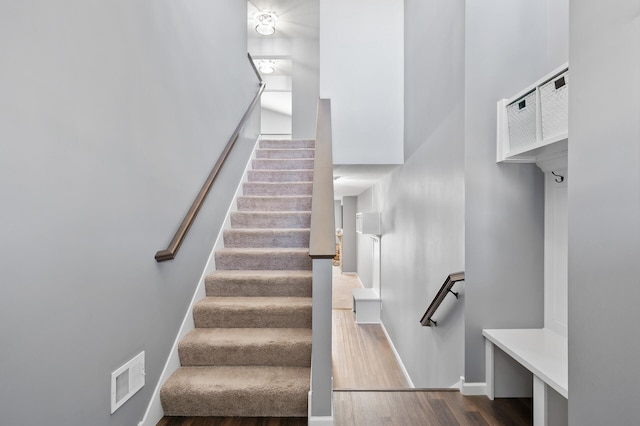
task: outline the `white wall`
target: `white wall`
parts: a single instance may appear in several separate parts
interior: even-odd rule
[[[8,424],[105,425],[135,425],[141,419],[156,384],[257,135],[243,135],[174,261],[157,264],[153,254],[166,246],[258,87],[246,57],[246,2],[162,1],[35,0],[2,2],[0,6],[0,160],[2,243],[0,254],[3,284],[0,296],[0,335],[3,341],[0,369],[2,423]],[[114,414],[110,416],[110,373],[142,350],[146,351],[146,386]]]
[[[357,198],[354,196],[343,197],[342,206],[343,245],[342,248],[342,271],[345,273],[353,273],[357,272],[357,234],[355,228],[355,218],[357,206]]]
[[[548,2],[531,2],[523,0],[492,0],[466,3],[465,142],[465,261],[466,278],[465,379],[469,382],[484,382],[484,340],[481,334],[482,328],[530,328],[543,326],[544,252],[544,182],[542,172],[533,164],[496,164],[496,101],[509,97],[543,76],[566,59],[567,38],[556,18],[550,23]]]
[[[416,387],[448,387],[458,382],[463,366],[464,295],[458,302],[452,297],[444,302],[438,314],[439,326],[435,328],[422,327],[419,322],[427,307],[448,274],[464,269],[463,249],[464,235],[464,97],[464,1],[428,2],[416,0],[405,2],[404,133],[405,152],[411,153],[405,164],[383,178],[381,182],[358,196],[358,211],[380,211],[382,215],[381,260],[381,274],[382,320]],[[373,285],[372,242],[368,236],[361,236],[358,248],[358,272],[365,285]],[[457,290],[464,294],[464,285],[458,285]],[[446,81],[446,90],[439,88]]]
[[[354,0],[347,2],[336,0],[320,0],[320,98],[331,98],[332,104],[333,155],[334,164],[398,164],[403,162],[403,0]]]
[[[310,11],[305,16],[308,27],[302,30],[294,17],[290,18],[285,16],[291,12],[294,16],[300,5],[287,10],[280,11],[284,18],[294,20],[286,23],[299,29],[290,33],[286,31],[277,31],[274,37],[250,38],[248,42],[249,46],[249,51],[253,57],[279,57],[286,58],[292,62],[291,75],[293,112],[292,113],[292,139],[315,139],[316,125],[317,103],[319,96],[319,59],[318,18],[319,0],[303,0],[307,3],[304,7]],[[275,87],[267,81],[267,90],[271,90]]]
[[[638,361],[640,357],[640,343],[638,327],[640,323],[638,265],[640,251],[640,0],[619,0],[605,4],[573,0],[570,4],[570,57],[571,87],[569,102],[569,170],[571,177],[568,188],[569,236],[569,425],[637,425],[640,418]]]

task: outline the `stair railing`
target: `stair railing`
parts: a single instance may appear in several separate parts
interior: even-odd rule
[[[458,300],[458,293],[452,291],[452,287],[456,282],[465,280],[465,276],[464,272],[458,272],[449,275],[443,284],[420,321],[423,326],[431,326],[432,324],[437,327],[437,322],[432,319],[433,316],[448,293],[452,293]]]
[[[333,179],[331,116],[330,99],[320,99],[318,103],[316,140],[315,145],[310,242],[309,254],[312,259],[312,301],[312,343],[311,388],[309,398],[309,417],[331,418],[332,414],[332,359],[331,355],[332,335],[331,320],[332,298],[332,260],[336,255]]]
[[[260,99],[266,85],[263,81],[249,53],[248,56],[249,61],[260,82],[259,88],[250,104],[214,166],[177,230],[167,248],[159,251],[155,255],[156,262],[161,262],[174,259],[178,251],[206,198],[219,172],[227,158],[231,150],[237,141],[242,130]]]

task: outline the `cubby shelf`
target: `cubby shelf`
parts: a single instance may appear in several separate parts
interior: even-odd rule
[[[541,163],[558,158],[566,161],[568,146],[568,64],[564,64],[510,98],[497,101],[497,152],[496,162],[501,163],[536,163],[544,170]],[[544,136],[547,132],[552,133],[548,136]]]

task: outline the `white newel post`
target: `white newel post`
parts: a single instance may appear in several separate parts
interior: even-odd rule
[[[332,355],[331,351],[332,343],[332,259],[313,259],[313,284],[312,331],[312,349],[311,386],[309,402],[309,425],[328,425],[333,424],[332,401]]]

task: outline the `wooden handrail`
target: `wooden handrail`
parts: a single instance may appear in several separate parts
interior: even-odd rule
[[[458,298],[458,293],[453,292],[451,289],[456,282],[465,280],[465,272],[458,272],[449,275],[443,284],[420,321],[423,326],[429,326],[433,325],[437,326],[437,322],[431,319],[435,313],[447,294],[450,292]]]
[[[331,106],[329,99],[319,99],[318,104],[314,163],[310,241],[309,255],[313,259],[329,259],[335,257],[336,252],[335,237],[335,228],[333,174],[332,149]]]
[[[156,262],[161,262],[174,259],[188,231],[195,219],[221,168],[238,138],[240,133],[258,102],[266,86],[264,82],[260,78],[260,86],[253,99],[221,154],[181,223],[173,238],[166,249],[158,251],[155,255]],[[255,71],[255,66],[249,54],[249,59]]]

